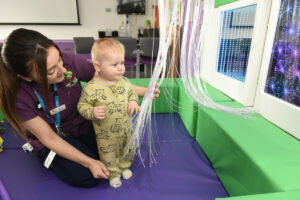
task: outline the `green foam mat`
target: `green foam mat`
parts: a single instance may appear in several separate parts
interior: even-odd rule
[[[261,194],[255,195],[250,195],[234,197],[224,198],[216,198],[216,200],[299,200],[300,198],[300,190],[295,190],[297,191],[280,192],[274,193]]]
[[[295,190],[300,188],[300,175],[299,171],[300,167],[300,145],[299,141],[257,114],[252,114],[252,119],[246,119],[230,114],[206,108],[204,108],[198,112],[196,139],[209,158],[227,192],[232,196],[267,193]],[[224,105],[234,107],[241,107],[242,105],[236,102],[223,102]]]

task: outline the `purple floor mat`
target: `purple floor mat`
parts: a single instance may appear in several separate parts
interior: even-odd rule
[[[0,135],[4,140],[4,148],[7,149],[21,149],[21,146],[25,143],[21,136],[17,135],[14,135],[10,129],[9,125],[5,122],[4,124],[5,132],[4,134],[0,134]],[[1,157],[1,153],[0,155]]]
[[[0,199],[3,200],[10,200],[10,197],[7,192],[5,187],[2,182],[1,180],[0,183]]]
[[[11,199],[16,200],[30,199],[31,200],[43,200],[64,199],[81,200],[85,199],[92,200],[96,199],[109,200],[123,199],[127,200],[212,200],[218,197],[227,197],[228,195],[219,181],[210,163],[196,141],[189,136],[180,118],[177,114],[155,114],[152,119],[156,122],[156,126],[160,143],[158,150],[157,163],[150,168],[148,165],[144,168],[137,156],[132,166],[133,176],[130,180],[124,181],[122,186],[117,189],[113,189],[109,186],[108,181],[103,181],[97,187],[86,189],[78,188],[65,184],[57,178],[49,171],[44,168],[35,155],[30,155],[26,154],[20,149],[18,145],[20,141],[15,143],[16,138],[7,135],[9,131],[7,129],[5,134],[6,142],[4,151],[0,153],[0,179],[5,187]]]

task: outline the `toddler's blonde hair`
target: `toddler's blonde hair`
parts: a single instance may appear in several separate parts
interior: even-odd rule
[[[110,38],[101,38],[94,43],[92,48],[91,51],[91,57],[93,62],[101,62],[103,58],[105,58],[108,52],[109,53],[120,53],[125,54],[125,49],[122,43],[117,40]]]

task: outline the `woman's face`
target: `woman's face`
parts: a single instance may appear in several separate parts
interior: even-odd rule
[[[47,50],[47,55],[48,53],[47,60],[47,75],[48,83],[51,84],[62,82],[64,79],[64,74],[66,71],[66,70],[63,66],[63,62],[58,50],[54,47],[49,47]]]

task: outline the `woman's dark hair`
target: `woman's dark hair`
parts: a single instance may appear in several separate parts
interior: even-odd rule
[[[36,72],[37,76],[40,80],[38,82],[43,89],[46,100],[49,104],[49,86],[47,78],[47,49],[52,46],[58,48],[53,41],[37,31],[21,28],[15,30],[11,33],[0,47],[1,52],[0,61],[0,107],[4,114],[9,125],[13,128],[25,139],[27,139],[26,135],[22,126],[22,122],[18,114],[16,106],[16,97],[19,85],[19,80],[18,75],[29,78],[32,76],[32,72]]]

